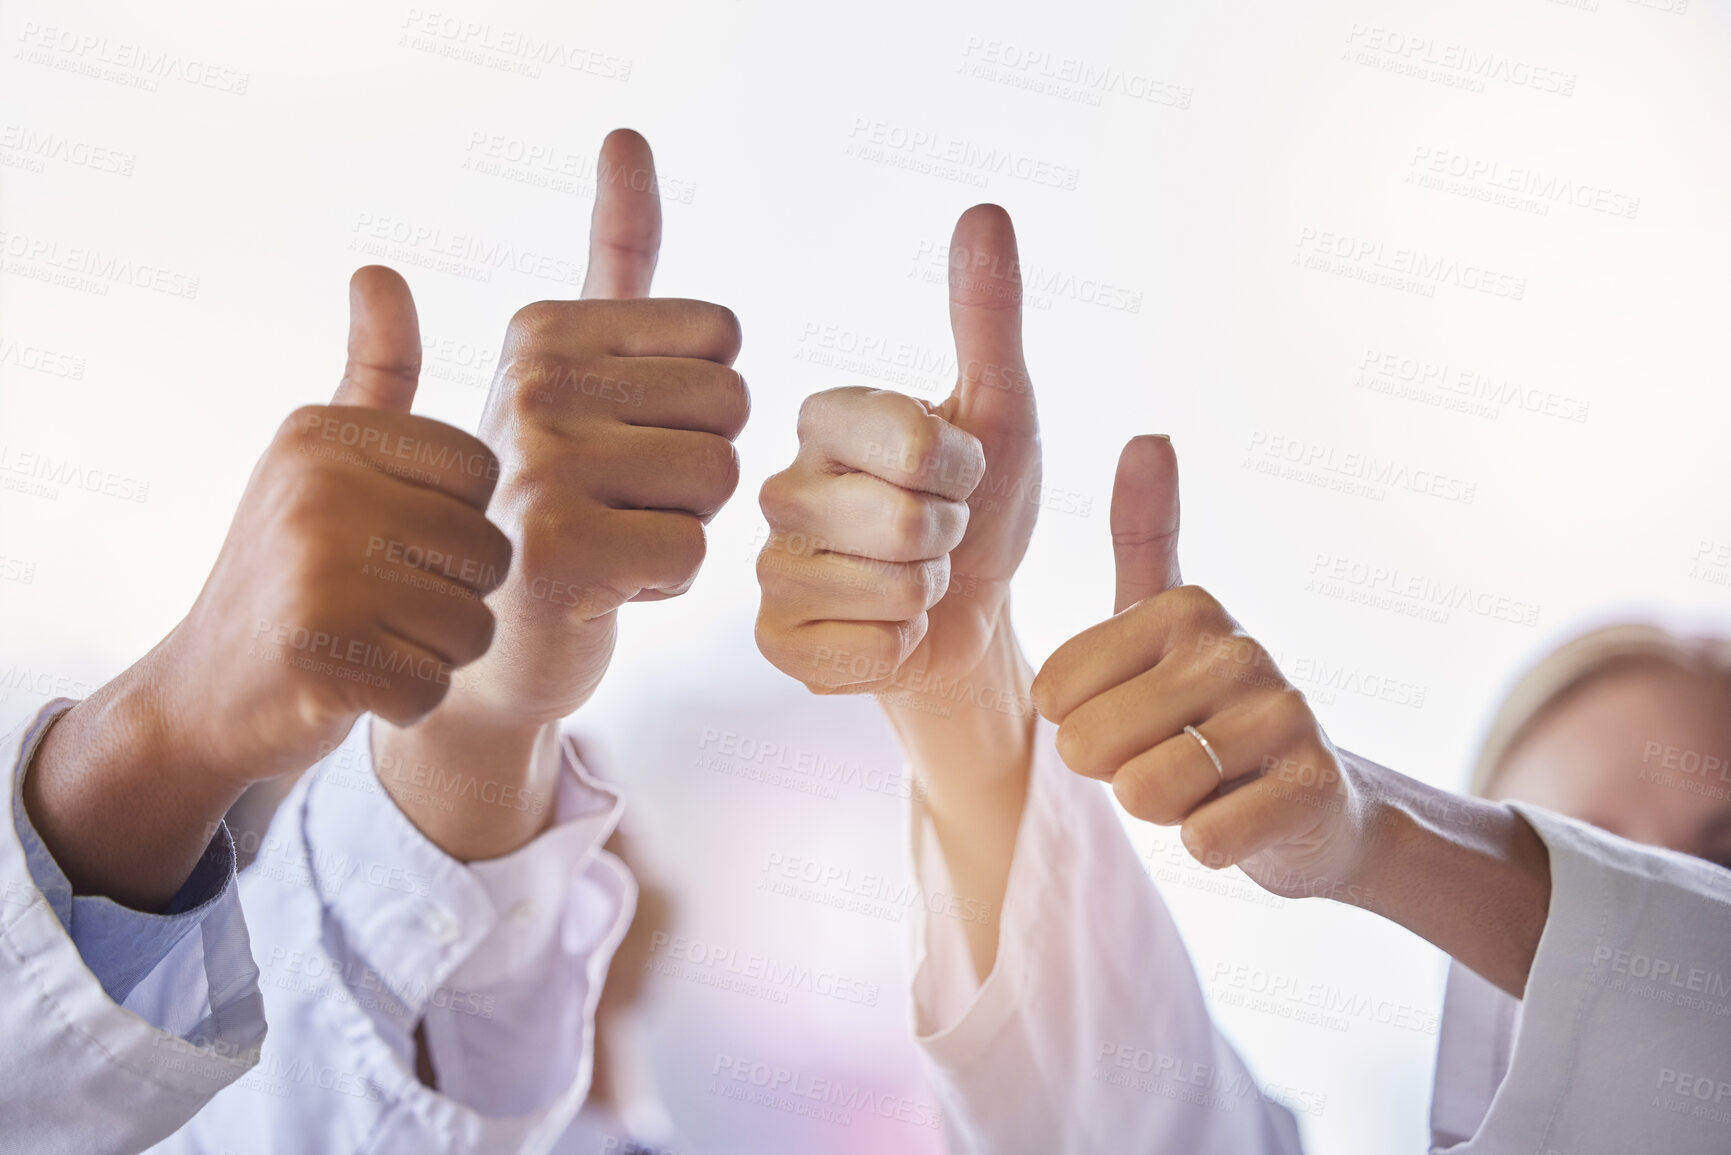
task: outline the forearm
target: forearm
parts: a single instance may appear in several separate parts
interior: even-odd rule
[[[185,883],[208,845],[214,828],[242,791],[243,783],[206,764],[206,754],[187,733],[161,677],[165,659],[161,647],[57,719],[43,738],[25,774],[22,799],[30,821],[77,894],[105,896],[134,909],[153,912],[161,909]]]
[[[1548,914],[1551,884],[1548,850],[1535,831],[1509,806],[1438,790],[1342,751],[1342,765],[1365,785],[1370,814],[1364,859],[1357,873],[1366,893],[1365,906],[1424,938],[1505,991],[1521,998]]]
[[[958,897],[976,900],[986,917],[963,924],[978,977],[989,975],[996,959],[1000,916],[1028,788],[1035,719],[1027,697],[1033,674],[1007,626],[999,629],[984,659],[972,673],[956,682],[957,691],[893,689],[878,695],[909,759],[917,789],[929,816]]]

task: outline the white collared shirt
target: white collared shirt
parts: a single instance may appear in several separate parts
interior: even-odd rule
[[[602,845],[617,823],[621,802],[585,774],[568,742],[549,728],[536,757],[563,760],[553,828],[511,856],[463,865],[442,852],[411,824],[376,781],[369,720],[362,720],[344,743],[299,783],[273,821],[258,858],[241,877],[241,898],[252,932],[270,1031],[259,1064],[157,1151],[214,1155],[219,1152],[542,1152],[558,1139],[582,1105],[590,1083],[594,1010],[611,956],[631,918],[637,891],[629,873]],[[459,773],[424,785],[457,807],[526,802]],[[415,1027],[423,1022],[438,1091],[422,1085],[415,1073]]]
[[[1053,746],[1053,728],[1042,722],[1002,915],[997,965],[978,982],[961,929],[940,916],[915,929],[914,1012],[954,1155],[1053,1153],[1289,1155],[1300,1148],[1290,1115],[1256,1084],[1210,1023],[1196,976],[1163,904],[1101,786],[1065,771]],[[1445,1005],[1432,1118],[1433,1151],[1453,1155],[1626,1155],[1633,1152],[1710,1155],[1731,1151],[1731,872],[1697,859],[1637,845],[1573,820],[1517,803],[1550,851],[1552,901],[1522,1002],[1456,965]],[[929,891],[946,889],[941,856],[916,801],[912,837],[921,884]]]

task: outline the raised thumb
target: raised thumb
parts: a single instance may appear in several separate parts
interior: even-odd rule
[[[946,417],[989,443],[995,436],[1030,437],[1037,435],[1037,415],[1022,346],[1022,289],[1016,234],[1008,213],[998,205],[980,204],[965,211],[957,222],[947,257],[950,316],[958,363],[958,385],[944,408]]]
[[[662,224],[661,208],[652,150],[643,136],[630,129],[615,129],[604,140],[597,163],[595,206],[591,221],[589,260],[581,296],[586,299],[622,299],[647,297],[658,258]]]
[[[1115,478],[1109,518],[1114,550],[1116,575],[1115,613],[1181,583],[1177,551],[1180,522],[1179,488],[1176,456],[1170,439],[1163,435],[1143,435],[1132,438],[1122,451]]]
[[[415,396],[421,364],[422,347],[416,309],[409,287],[400,274],[385,266],[367,266],[357,270],[350,281],[350,322],[347,365],[331,403],[409,413]]]

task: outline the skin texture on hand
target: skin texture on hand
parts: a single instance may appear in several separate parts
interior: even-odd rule
[[[516,548],[511,572],[489,602],[499,622],[492,650],[461,677],[440,708],[415,728],[375,727],[375,753],[382,783],[413,822],[446,852],[466,862],[502,856],[524,845],[550,824],[557,766],[532,767],[532,751],[545,732],[589,700],[611,661],[620,605],[676,596],[690,587],[705,556],[705,526],[733,493],[740,472],[733,444],[749,416],[749,393],[732,365],[742,342],[738,321],[725,307],[698,301],[648,298],[662,229],[650,146],[635,132],[617,129],[602,146],[583,300],[532,303],[512,317],[479,432],[503,462],[492,514]]]
[[[1107,782],[1130,814],[1159,825],[1177,825],[1189,853],[1210,869],[1236,865],[1263,888],[1285,897],[1327,897],[1371,909],[1425,937],[1488,979],[1519,995],[1549,909],[1549,860],[1536,834],[1511,810],[1497,804],[1457,798],[1335,749],[1300,692],[1285,679],[1271,657],[1206,591],[1180,583],[1177,559],[1179,508],[1176,460],[1169,440],[1142,436],[1126,445],[1116,478],[1111,515],[1117,570],[1117,614],[1061,645],[1040,671],[1032,691],[1041,713],[1058,724],[1057,748],[1072,771]]]
[[[990,914],[964,926],[978,974],[988,974],[997,954],[998,919],[1026,792],[1034,719],[1027,694],[1032,672],[1020,653],[1009,620],[1009,587],[1036,524],[1041,467],[1037,412],[1021,345],[1021,283],[1014,230],[1002,208],[981,204],[962,214],[949,250],[950,318],[957,348],[958,382],[951,396],[937,407],[890,391],[845,387],[809,397],[800,413],[800,450],[792,466],[767,481],[760,498],[772,534],[757,563],[763,598],[757,629],[758,646],[773,663],[818,693],[876,693],[908,754],[956,891]]]
[[[216,562],[189,615],[142,660],[61,717],[45,735],[24,781],[26,811],[75,889],[148,910],[164,904],[187,878],[225,811],[248,783],[305,768],[340,741],[366,711],[410,726],[443,700],[456,669],[485,652],[495,625],[482,597],[499,585],[510,565],[510,542],[484,517],[498,474],[498,461],[480,440],[449,426],[411,414],[421,347],[413,300],[400,275],[370,266],[352,278],[348,366],[332,405],[302,407],[284,423],[252,474]]]

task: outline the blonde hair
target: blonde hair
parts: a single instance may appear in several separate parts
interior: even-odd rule
[[[1597,629],[1560,646],[1524,673],[1506,695],[1481,748],[1470,785],[1473,796],[1485,797],[1513,748],[1545,710],[1577,688],[1602,675],[1634,665],[1657,664],[1701,676],[1731,679],[1731,638],[1715,636],[1683,636],[1651,624],[1627,623]]]

